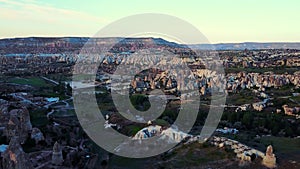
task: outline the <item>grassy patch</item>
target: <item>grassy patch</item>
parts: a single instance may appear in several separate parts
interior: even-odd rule
[[[156,119],[153,123],[160,126],[169,126],[170,124],[166,121],[162,119]]]
[[[36,87],[45,87],[50,85],[47,83],[42,79],[38,77],[29,77],[25,78],[17,77],[12,77],[14,78],[9,78],[8,81],[9,83],[13,83],[23,85],[30,85]]]
[[[300,96],[294,96],[290,98],[297,102],[300,103]]]
[[[283,86],[279,88],[270,88],[266,90],[266,93],[270,95],[271,96],[281,97],[284,96],[291,96],[292,92],[292,89],[295,87],[292,85],[286,85],[284,86]]]
[[[48,120],[47,115],[46,115],[48,111],[46,110],[48,109],[42,108],[35,110],[31,112],[30,113],[30,118],[32,125],[37,127],[46,126],[48,124]]]
[[[276,152],[281,153],[286,153],[299,152],[300,148],[300,139],[289,138],[283,137],[275,137],[271,136],[273,137],[262,137],[259,141],[266,146],[271,145],[272,145],[276,154]]]
[[[249,90],[244,90],[239,93],[234,93],[234,94],[232,93],[227,96],[226,101],[227,104],[237,105],[241,105],[246,104],[253,103],[259,100],[255,97],[254,93]]]
[[[167,157],[167,161],[171,166],[168,167],[173,168],[185,168],[188,166],[200,166],[204,165],[220,160],[227,159],[231,159],[235,158],[235,157],[234,153],[230,152],[226,152],[225,150],[210,146],[204,146],[203,144],[197,143],[192,143],[187,146],[185,145],[179,148],[174,151],[172,156]]]
[[[126,126],[125,128],[126,134],[130,135],[128,136],[133,136],[144,127],[139,126],[131,125],[130,126]]]

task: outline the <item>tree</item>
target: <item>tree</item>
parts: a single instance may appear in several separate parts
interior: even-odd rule
[[[277,123],[272,123],[273,125],[272,124],[272,129],[271,132],[273,136],[274,134],[274,136],[278,134],[280,130],[279,125],[275,124]]]
[[[243,117],[242,120],[242,124],[246,126],[247,128],[251,128],[252,126],[253,118],[254,120],[252,113],[248,112],[246,112]]]
[[[235,123],[237,120],[237,113],[235,112],[233,112],[229,114],[228,121],[232,123]]]
[[[291,127],[287,126],[286,125],[285,131],[285,135],[286,137],[290,137],[294,135],[294,133]]]

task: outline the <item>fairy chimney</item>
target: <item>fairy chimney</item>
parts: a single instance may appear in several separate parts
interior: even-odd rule
[[[273,155],[273,148],[271,145],[267,147],[266,153],[263,159],[262,164],[267,167],[272,169],[276,167],[276,158],[274,153]]]
[[[52,164],[54,165],[58,165],[56,166],[62,165],[63,161],[63,159],[61,147],[59,143],[57,142],[56,142],[53,147],[52,160]]]

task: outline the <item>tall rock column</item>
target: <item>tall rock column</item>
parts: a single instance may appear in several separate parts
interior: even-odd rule
[[[52,162],[52,164],[58,166],[63,164],[63,159],[61,147],[59,143],[57,142],[56,142],[53,147]]]
[[[267,167],[272,169],[276,167],[276,158],[274,153],[273,155],[273,148],[271,145],[267,147],[266,154],[263,159],[262,164]]]

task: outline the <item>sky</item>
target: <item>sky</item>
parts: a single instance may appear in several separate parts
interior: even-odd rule
[[[102,28],[111,23],[126,16],[145,13],[158,13],[171,15],[182,19],[193,25],[206,36],[211,43],[262,42],[300,42],[300,12],[299,8],[300,4],[300,0],[84,0],[0,0],[0,38],[29,37],[33,36],[37,37],[42,36],[52,37],[77,36],[91,37]]]

